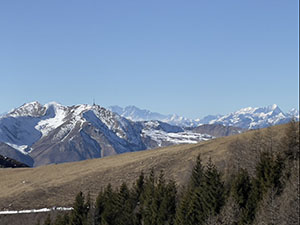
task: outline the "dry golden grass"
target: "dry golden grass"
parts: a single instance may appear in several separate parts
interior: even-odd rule
[[[204,162],[210,157],[220,169],[224,171],[227,162],[228,154],[228,146],[237,138],[243,139],[251,137],[252,130],[240,135],[219,138],[209,141],[196,144],[183,145],[179,145],[151,150],[124,154],[103,158],[63,164],[42,166],[36,168],[0,169],[0,210],[7,209],[24,209],[48,207],[59,206],[70,206],[72,203],[76,194],[81,190],[85,193],[89,192],[94,199],[99,191],[109,183],[116,187],[123,183],[132,184],[137,178],[141,171],[148,172],[153,167],[156,173],[163,169],[167,177],[174,179],[179,186],[184,185],[187,181],[197,156],[200,153]],[[277,134],[281,134],[285,125],[273,127]]]

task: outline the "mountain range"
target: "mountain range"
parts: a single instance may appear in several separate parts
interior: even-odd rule
[[[225,126],[229,126],[238,127],[244,129],[255,129],[267,127],[271,125],[275,125],[279,124],[286,123],[292,119],[293,117],[297,120],[299,120],[299,111],[293,108],[289,111],[285,113],[280,109],[278,105],[274,104],[269,106],[263,107],[251,107],[243,108],[234,112],[230,113],[226,115],[208,115],[203,118],[195,119],[191,119],[181,116],[175,114],[165,115],[136,107],[137,106],[128,106],[123,108],[119,106],[111,106],[107,108],[116,113],[124,117],[133,121],[158,120],[174,125],[184,127],[196,127],[200,125],[207,124],[220,124]]]
[[[184,143],[196,143],[203,140],[212,139],[211,135],[197,133],[190,131],[186,131],[182,128],[159,121],[146,121],[136,122],[129,120],[98,105],[86,105],[64,106],[54,102],[43,105],[37,102],[31,102],[14,109],[0,118],[0,154],[4,156],[14,158],[31,166],[37,166],[54,163],[59,163],[83,160],[85,159],[96,158],[128,152],[133,152],[158,147]]]
[[[194,120],[175,115],[166,116],[146,110],[142,110],[134,106],[123,108],[116,106],[106,109],[98,105],[88,105],[84,104],[71,106],[64,106],[54,102],[43,105],[38,102],[31,102],[14,109],[0,117],[0,155],[14,159],[31,166],[38,166],[47,164],[77,161],[108,156],[128,152],[132,152],[177,144],[195,143],[217,137],[241,133],[245,130],[288,122],[292,116],[299,116],[296,110],[284,114],[277,105],[261,108],[246,108],[227,115],[208,116],[200,120]]]

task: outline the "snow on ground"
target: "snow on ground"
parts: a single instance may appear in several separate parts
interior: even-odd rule
[[[61,129],[55,134],[54,139],[58,141],[62,141],[65,140],[74,128],[76,124],[77,121],[73,120],[71,120],[70,123],[66,124],[65,124],[59,128]]]
[[[44,106],[50,111],[50,118],[43,120],[42,120],[34,127],[42,133],[42,136],[46,136],[50,131],[58,127],[63,124],[66,116],[67,116],[67,112],[66,107],[63,106],[57,103],[49,103]]]
[[[37,213],[45,212],[56,211],[69,211],[74,209],[71,207],[53,207],[51,208],[46,208],[36,209],[22,210],[2,211],[0,211],[0,215],[16,214],[20,214]]]
[[[13,144],[6,142],[5,141],[6,144],[19,151],[24,154],[28,154],[29,153],[24,150],[27,149],[28,146],[26,145],[19,145]]]
[[[197,143],[201,141],[204,141],[212,139],[213,137],[209,135],[190,132],[169,133],[166,132],[161,130],[149,130],[145,129],[141,132],[143,136],[148,136],[152,139],[157,142],[159,146],[161,146],[163,142],[169,142],[175,144],[192,144]]]

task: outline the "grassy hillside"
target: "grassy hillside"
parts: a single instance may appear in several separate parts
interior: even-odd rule
[[[238,140],[244,140],[251,139],[255,132],[252,130],[242,134],[228,137],[218,138],[210,141],[189,145],[180,145],[157,149],[125,154],[73,163],[43,166],[35,168],[0,169],[0,210],[7,209],[20,209],[37,208],[57,206],[69,206],[74,202],[74,197],[80,190],[91,193],[92,199],[96,196],[100,190],[110,183],[115,187],[120,185],[123,182],[131,183],[135,181],[142,170],[146,173],[152,168],[156,171],[164,170],[167,177],[174,179],[178,185],[182,185],[186,184],[197,156],[200,152],[204,163],[210,156],[217,167],[223,171],[226,176],[227,167],[231,166],[232,162],[228,160],[230,155],[229,147]],[[275,139],[279,139],[284,132],[285,125],[271,127]],[[262,132],[266,132],[265,128]]]

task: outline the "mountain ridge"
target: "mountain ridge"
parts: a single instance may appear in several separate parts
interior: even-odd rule
[[[154,115],[156,119],[163,114],[152,113],[148,110],[141,110],[134,106],[128,106],[128,114],[122,116],[98,105],[89,105],[85,104],[69,106],[65,106],[55,102],[51,102],[43,105],[38,102],[30,102],[12,110],[6,114],[0,117],[0,151],[4,156],[12,157],[31,166],[37,166],[55,163],[69,162],[102,157],[128,152],[132,152],[178,144],[196,143],[217,137],[238,134],[249,129],[255,129],[288,122],[291,116],[297,114],[297,110],[293,110],[285,115],[276,104],[265,107],[248,107],[224,116],[208,116],[204,118],[208,124],[201,124],[199,120],[192,120],[174,115],[169,115],[169,120],[173,120],[173,124],[158,120],[151,120]],[[143,116],[149,120],[142,120]],[[132,119],[123,117],[127,115]],[[181,121],[181,126],[176,125]],[[192,127],[186,127],[189,123]]]
[[[27,157],[31,157],[33,163],[29,165],[38,166],[53,163],[60,163],[101,157],[128,152],[145,150],[147,149],[183,143],[195,143],[213,138],[212,136],[186,131],[181,128],[158,121],[146,122],[135,122],[127,119],[98,105],[86,105],[64,106],[55,102],[48,103],[43,105],[37,102],[30,102],[12,110],[7,114],[0,118],[0,142],[5,144],[1,151],[2,153],[7,155],[11,154],[11,148],[17,150],[25,156],[20,160],[24,162],[32,161]]]
[[[174,125],[185,127],[196,127],[200,125],[207,124],[220,124],[226,126],[238,127],[244,129],[252,129],[263,128],[271,125],[275,125],[279,124],[286,123],[294,117],[299,121],[299,111],[294,108],[285,113],[280,109],[278,105],[273,104],[268,106],[262,107],[246,107],[225,115],[209,115],[202,118],[196,119],[191,119],[181,116],[174,114],[165,115],[144,109],[140,109],[135,106],[128,106],[123,108],[119,106],[114,106],[108,107],[111,111],[115,112],[124,117],[131,120],[135,121],[139,121],[152,119],[156,119],[160,118],[164,122]]]

